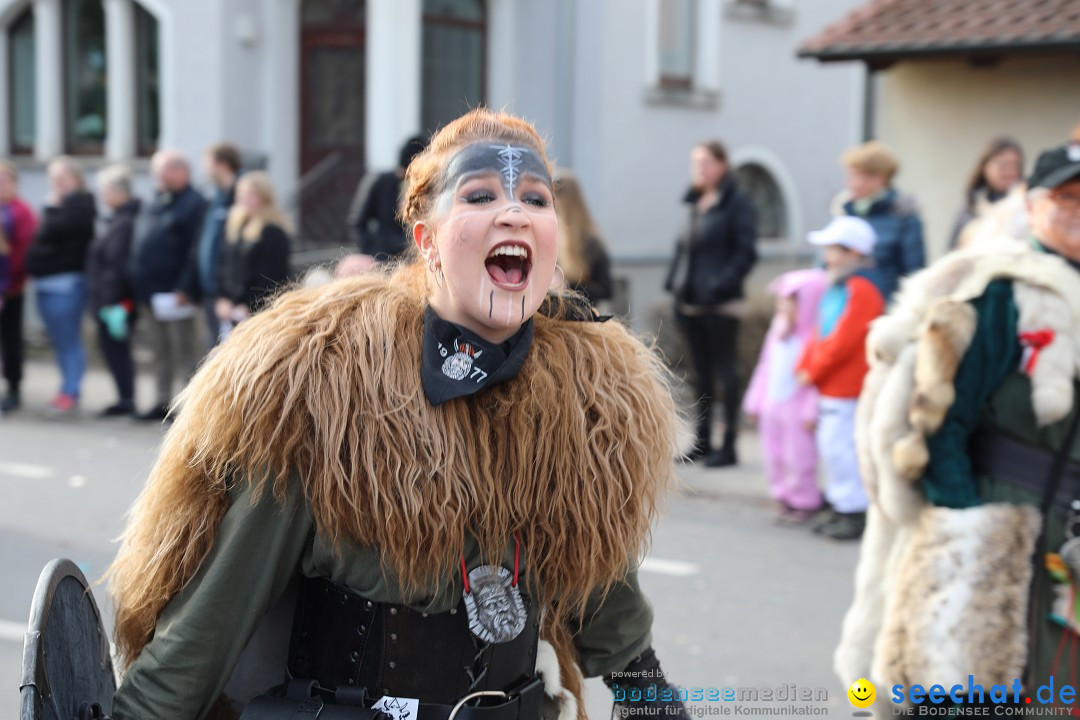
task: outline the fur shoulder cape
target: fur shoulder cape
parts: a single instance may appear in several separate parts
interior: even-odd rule
[[[1080,274],[1059,257],[1043,253],[1010,237],[997,241],[984,241],[949,255],[905,281],[891,311],[873,324],[866,344],[870,367],[857,408],[856,444],[861,474],[871,500],[855,581],[855,596],[846,617],[833,665],[844,684],[863,677],[889,685],[926,673],[917,679],[940,684],[954,674],[964,678],[978,667],[991,674],[1019,673],[1023,666],[1024,609],[1030,568],[1028,557],[1007,542],[1032,542],[1040,521],[1037,513],[1013,506],[988,505],[966,510],[927,507],[919,483],[929,459],[924,439],[940,427],[954,399],[954,375],[975,334],[976,318],[971,304],[994,280],[1012,279],[1020,333],[1051,328],[1055,339],[1042,350],[1031,376],[1033,408],[1041,426],[1063,419],[1073,406],[1073,380],[1080,367]],[[930,592],[920,598],[913,586],[941,590],[951,582],[966,584],[959,558],[969,558],[973,543],[980,543],[983,567],[994,557],[1002,558],[999,568],[1016,559],[1012,616],[1003,621],[1001,586],[952,593],[953,606],[935,605]],[[957,620],[957,614],[1003,628],[995,648],[978,647],[978,641],[944,625]],[[987,599],[984,607],[956,605],[960,598]],[[971,655],[989,658],[988,664],[976,665]],[[1009,541],[1002,538],[1006,527],[1014,531]]]
[[[397,575],[406,594],[432,587],[452,572],[467,530],[476,538],[485,557],[498,558],[515,531],[522,535],[546,617],[544,635],[556,646],[561,661],[573,659],[569,618],[583,608],[590,593],[616,584],[643,550],[664,491],[673,479],[678,419],[661,359],[618,323],[569,322],[536,315],[533,345],[518,378],[436,408],[426,401],[419,376],[426,291],[421,267],[405,266],[390,274],[378,273],[285,293],[268,309],[240,325],[226,343],[206,361],[179,400],[180,411],[137,502],[110,573],[117,611],[116,642],[123,665],[131,662],[151,638],[161,609],[194,575],[207,554],[228,504],[226,478],[241,477],[280,499],[290,478],[300,478],[319,532],[334,543],[346,539],[382,549],[385,571]]]

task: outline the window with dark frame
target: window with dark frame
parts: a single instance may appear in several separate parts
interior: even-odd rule
[[[659,84],[662,88],[683,89],[690,90],[693,86],[693,73],[695,58],[694,28],[695,28],[697,0],[659,0]]]
[[[10,149],[13,154],[28,155],[33,153],[36,136],[36,88],[35,25],[32,7],[28,7],[8,28],[9,93],[10,103],[9,111]]]
[[[107,70],[104,9],[102,0],[63,0],[64,111],[65,145],[70,154],[102,154],[107,133]]]
[[[137,152],[141,156],[151,156],[158,148],[161,124],[160,111],[160,52],[159,25],[157,19],[136,2],[135,9],[136,52],[137,61],[136,76]]]
[[[486,102],[487,48],[487,3],[483,0],[423,0],[421,130],[434,131],[469,110]]]

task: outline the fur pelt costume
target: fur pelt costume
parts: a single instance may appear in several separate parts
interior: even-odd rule
[[[1010,681],[1020,675],[1025,661],[1027,588],[1032,576],[1030,559],[1042,519],[1034,508],[999,503],[961,510],[928,506],[919,482],[929,459],[924,439],[939,428],[954,398],[953,379],[975,332],[976,316],[968,302],[980,296],[994,279],[1012,279],[1020,333],[1048,328],[1055,331],[1054,341],[1043,348],[1031,377],[1033,409],[1040,427],[1063,419],[1071,410],[1080,353],[1080,276],[1061,259],[1007,237],[998,242],[983,242],[949,255],[906,281],[890,313],[874,323],[867,344],[870,367],[858,408],[856,441],[862,474],[872,501],[855,580],[855,597],[843,624],[842,639],[834,657],[834,668],[845,685],[863,676],[883,685],[963,682],[973,672],[989,683]],[[978,623],[984,631],[970,634],[967,629]]]
[[[132,662],[151,638],[161,610],[196,573],[211,547],[219,521],[227,509],[226,478],[243,477],[261,492],[283,497],[289,477],[300,477],[319,533],[332,542],[347,540],[381,549],[385,571],[397,577],[407,597],[445,581],[454,571],[467,531],[474,536],[485,557],[498,558],[515,531],[522,535],[543,618],[542,637],[555,647],[564,687],[581,708],[581,678],[574,661],[573,619],[594,590],[612,588],[643,550],[659,504],[672,479],[678,421],[664,367],[658,356],[617,323],[572,322],[536,315],[533,345],[517,378],[437,408],[428,402],[421,387],[420,364],[426,295],[422,267],[404,266],[392,273],[376,273],[282,295],[270,308],[239,325],[233,336],[205,363],[181,397],[179,414],[133,512],[111,575],[117,612],[116,645],[123,665]]]

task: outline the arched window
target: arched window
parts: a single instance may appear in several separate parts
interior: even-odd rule
[[[738,167],[734,172],[739,187],[752,199],[758,215],[758,238],[764,240],[788,239],[788,227],[787,210],[782,192],[772,175],[761,165],[754,163],[748,163]]]
[[[8,35],[10,91],[9,123],[11,151],[16,154],[33,154],[36,135],[36,91],[35,26],[33,10],[29,7],[9,26]]]
[[[423,35],[421,120],[423,129],[430,132],[454,119],[469,109],[486,102],[486,54],[487,10],[485,0],[423,0]]]
[[[83,154],[101,154],[107,131],[107,73],[105,15],[101,0],[67,0],[63,5],[64,107],[65,144],[69,152]]]

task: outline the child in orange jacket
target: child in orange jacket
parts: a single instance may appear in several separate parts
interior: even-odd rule
[[[863,531],[868,500],[860,477],[854,442],[854,420],[856,404],[868,367],[865,355],[865,343],[871,322],[884,311],[884,300],[871,267],[876,235],[869,223],[857,216],[836,217],[822,230],[809,234],[810,243],[824,247],[825,266],[830,284],[820,302],[817,331],[801,358],[797,373],[801,382],[816,387],[820,395],[816,438],[819,455],[826,471],[825,498],[832,509],[814,529],[837,540],[858,539]]]

